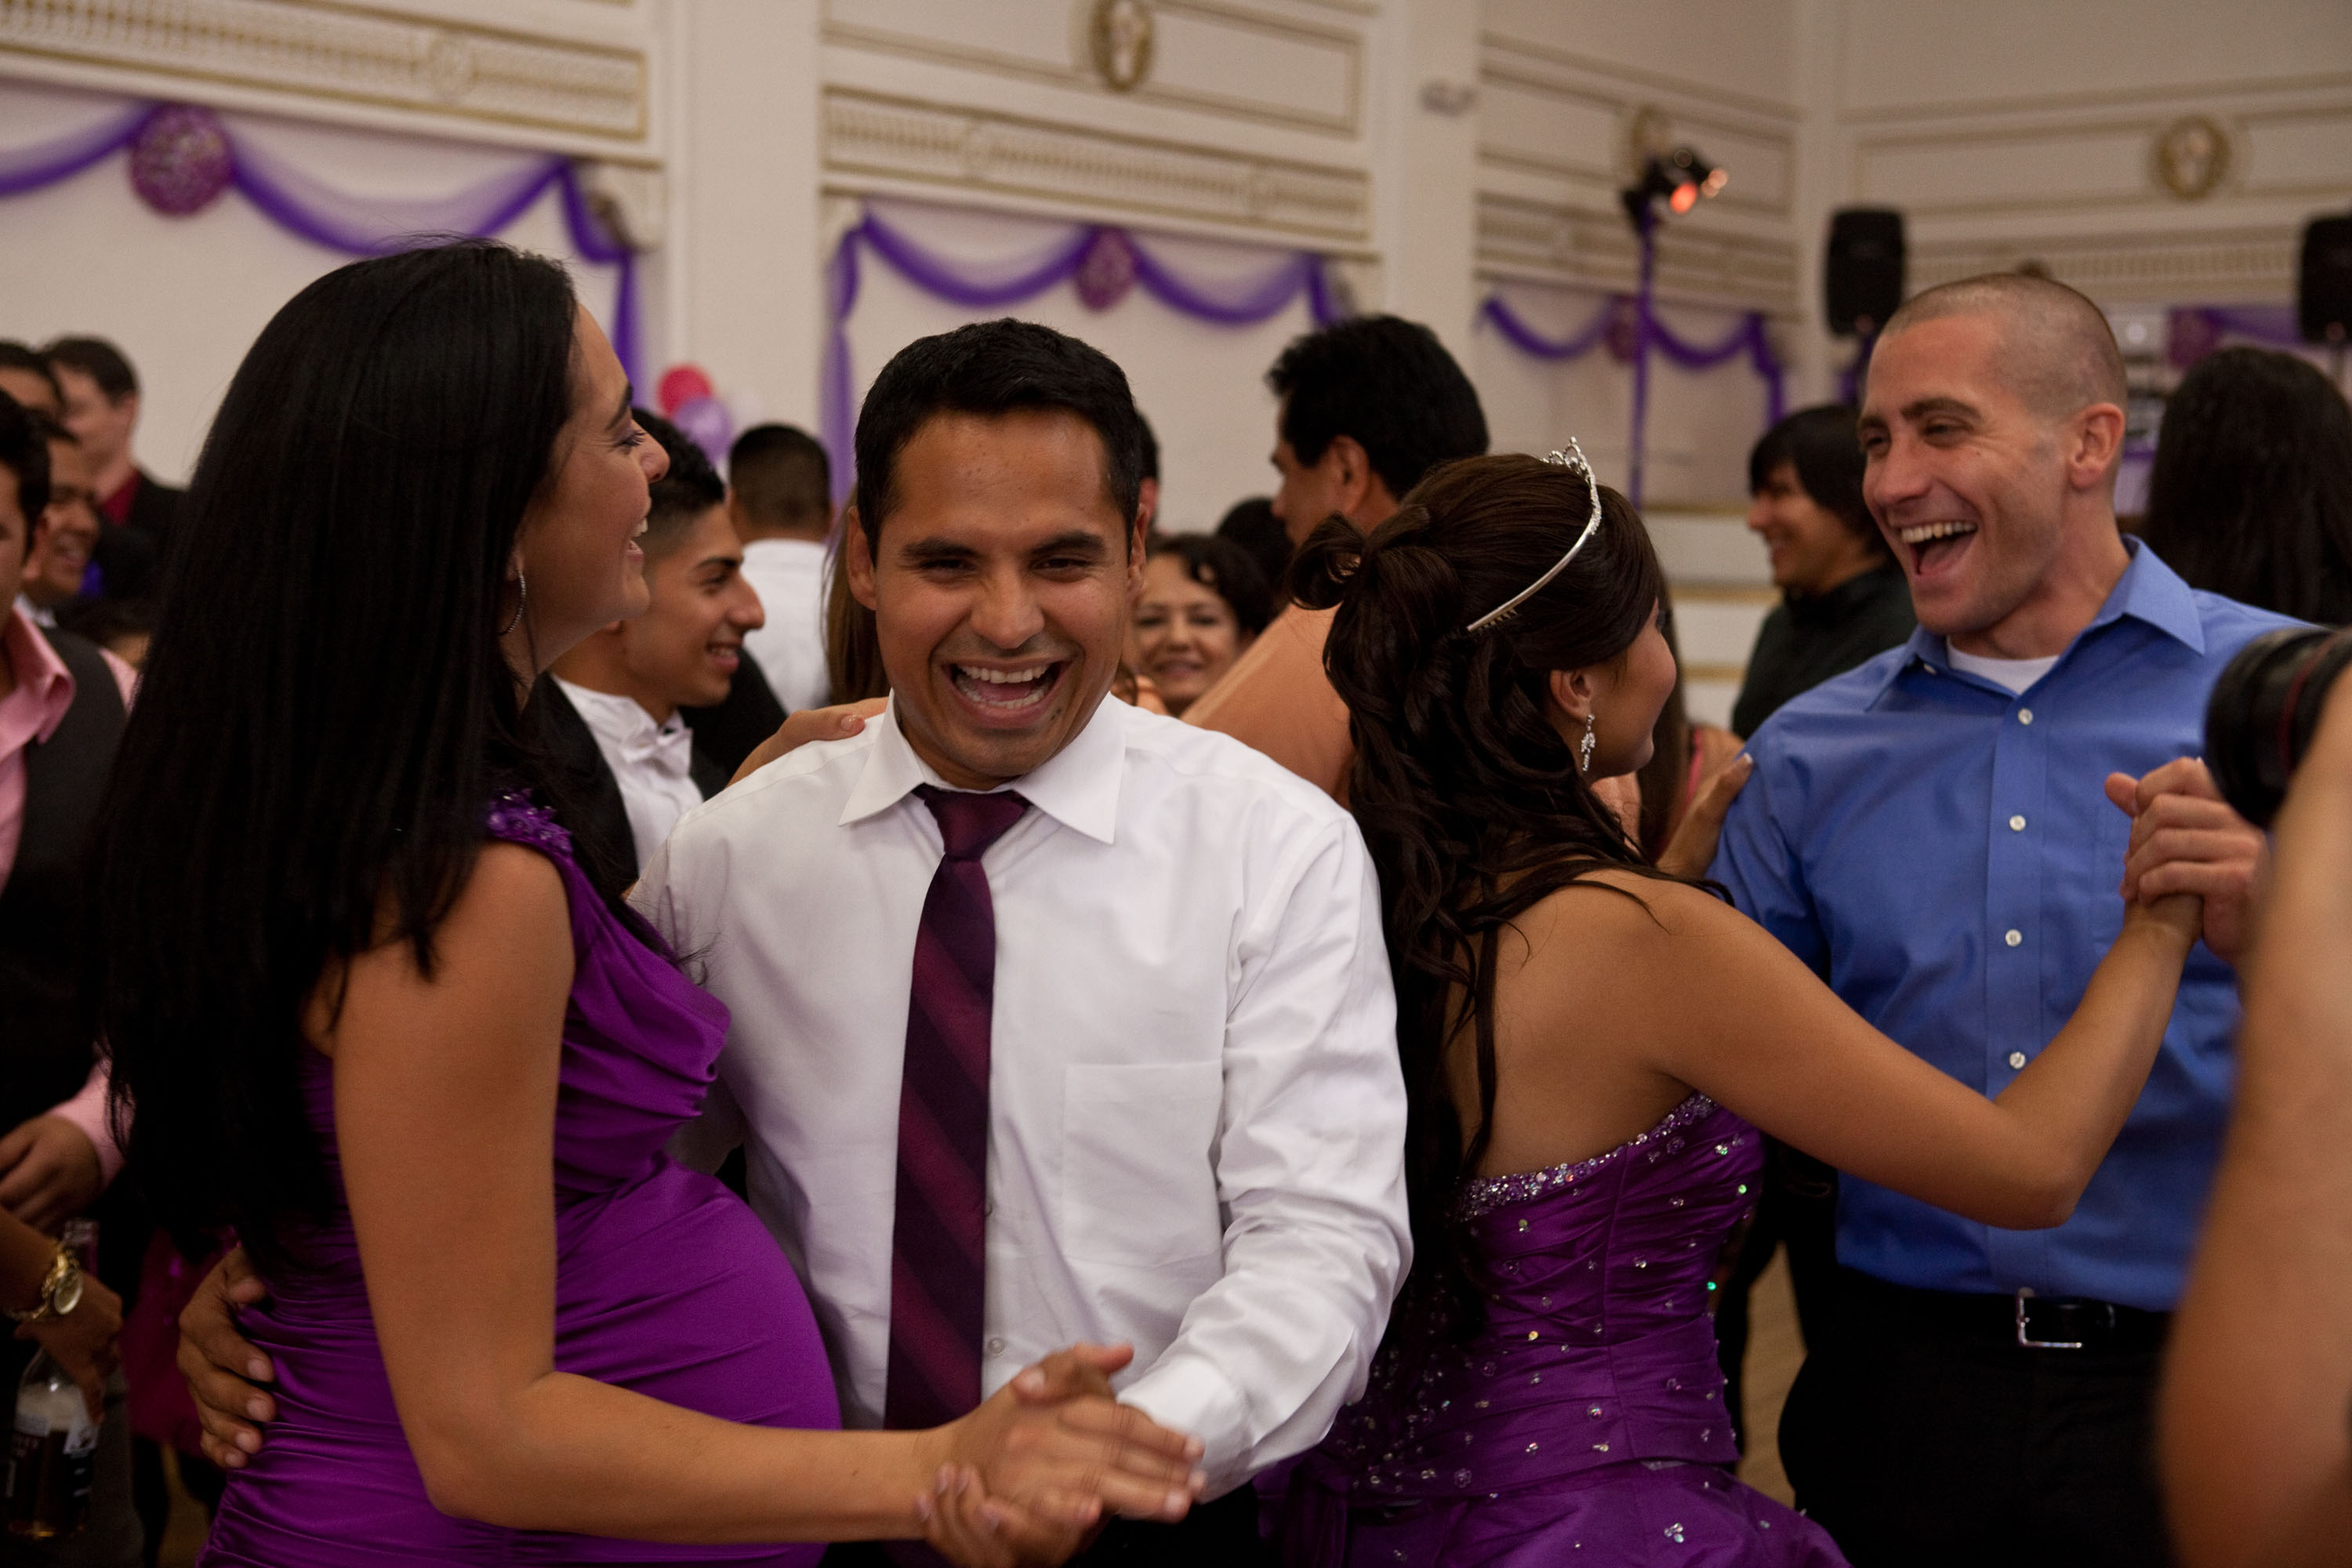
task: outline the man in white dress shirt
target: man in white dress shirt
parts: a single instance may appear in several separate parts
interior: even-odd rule
[[[1243,745],[1108,699],[1144,554],[1138,510],[1140,433],[1123,374],[1098,352],[1040,326],[1001,321],[917,342],[890,363],[869,394],[856,433],[860,479],[845,560],[855,594],[876,611],[894,696],[888,711],[854,738],[804,746],[687,816],[644,873],[638,902],[735,1017],[704,1131],[721,1146],[730,1116],[749,1142],[750,1196],[809,1284],[851,1426],[881,1426],[900,1394],[893,1289],[907,1290],[902,1115],[929,995],[909,993],[943,867],[940,795],[1011,791],[1010,826],[979,858],[993,914],[993,1004],[983,1010],[985,1292],[976,1358],[983,1392],[1072,1340],[1133,1343],[1121,1398],[1205,1443],[1211,1501],[1176,1527],[1118,1521],[1089,1560],[1244,1563],[1258,1551],[1250,1475],[1315,1443],[1362,1384],[1409,1254],[1402,1173],[1404,1108],[1375,879],[1354,822],[1320,792]]]
[[[824,447],[813,437],[791,426],[770,424],[754,426],[737,437],[729,456],[729,511],[744,549],[743,570],[767,606],[767,624],[747,638],[747,646],[787,712],[827,705],[831,689],[825,653],[825,542],[832,521],[830,464]]]
[[[587,835],[601,852],[625,851],[624,881],[635,877],[683,814],[725,785],[729,770],[699,752],[679,710],[709,707],[726,700],[748,636],[763,624],[761,601],[742,574],[743,553],[727,511],[727,489],[700,448],[667,422],[641,409],[636,418],[665,448],[669,470],[653,484],[646,527],[640,538],[649,606],[639,616],[612,624],[564,654],[533,698],[567,708],[593,741],[595,756],[587,757],[565,712],[548,714],[556,749],[567,764]]]

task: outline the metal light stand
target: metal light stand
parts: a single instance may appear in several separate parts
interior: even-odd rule
[[[1633,216],[1639,247],[1639,280],[1636,300],[1633,354],[1633,380],[1627,499],[1637,512],[1642,509],[1643,497],[1646,416],[1649,389],[1651,317],[1654,304],[1655,239],[1658,219],[1653,205],[1645,201]]]

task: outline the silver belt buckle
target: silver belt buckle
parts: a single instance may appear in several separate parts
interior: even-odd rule
[[[2035,1291],[2031,1287],[2019,1289],[2015,1297],[2016,1343],[2024,1348],[2075,1351],[2084,1348],[2084,1342],[2044,1341],[2031,1337],[2029,1327],[2029,1301],[2034,1297]]]

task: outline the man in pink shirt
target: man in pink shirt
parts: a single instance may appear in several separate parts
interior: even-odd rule
[[[12,1129],[0,1137],[0,1205],[28,1223],[50,1231],[97,1199],[121,1163],[104,1117],[105,1076],[73,1007],[71,949],[80,846],[123,722],[136,677],[127,665],[81,638],[38,627],[17,604],[0,619],[0,1123]],[[49,477],[47,445],[21,407],[0,396],[0,584],[18,585],[47,506]]]

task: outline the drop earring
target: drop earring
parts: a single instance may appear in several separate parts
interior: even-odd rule
[[[517,573],[518,591],[518,604],[510,619],[499,634],[501,637],[513,632],[522,620],[527,604],[527,577],[519,564]]]
[[[1580,772],[1589,774],[1593,749],[1595,745],[1594,717],[1588,713],[1584,734],[1580,744]]]

